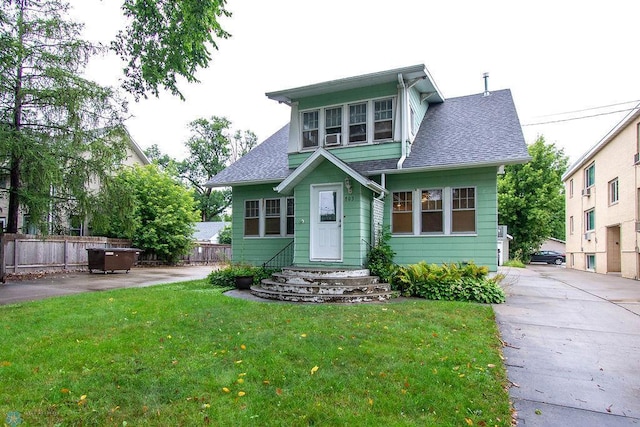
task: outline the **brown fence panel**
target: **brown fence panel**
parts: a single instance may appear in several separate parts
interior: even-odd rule
[[[185,255],[180,258],[179,263],[190,264],[208,264],[229,262],[231,259],[231,245],[204,243],[197,242],[189,254]],[[161,265],[165,263],[154,254],[142,253],[139,258],[139,264],[144,265]]]

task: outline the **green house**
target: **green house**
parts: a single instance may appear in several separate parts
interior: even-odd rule
[[[424,65],[406,67],[269,93],[266,97],[291,107],[290,122],[243,157],[210,180],[207,187],[232,187],[233,261],[261,265],[277,257],[285,257],[285,264],[302,267],[362,268],[368,252],[385,226],[393,233],[390,242],[396,254],[394,261],[399,264],[411,264],[424,260],[430,263],[469,261],[497,270],[497,177],[503,165],[526,162],[529,158],[510,90],[503,90],[447,99],[440,92]]]

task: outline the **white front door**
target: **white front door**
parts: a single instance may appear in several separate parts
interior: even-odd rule
[[[310,259],[313,261],[342,261],[342,184],[331,184],[329,185],[315,185],[311,187],[311,206]]]

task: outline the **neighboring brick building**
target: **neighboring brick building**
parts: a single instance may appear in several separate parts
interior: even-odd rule
[[[563,176],[566,192],[566,264],[568,268],[592,271],[599,273],[617,273],[627,278],[639,279],[640,274],[639,270],[640,258],[638,253],[639,225],[640,178],[639,173],[640,113],[639,104],[621,123],[610,131],[603,139],[580,158]]]

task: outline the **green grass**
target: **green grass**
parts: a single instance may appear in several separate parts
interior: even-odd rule
[[[1,307],[0,400],[0,420],[16,411],[25,425],[125,425],[324,426],[359,425],[510,426],[511,419],[504,367],[501,360],[498,333],[491,307],[477,304],[418,300],[397,300],[384,304],[362,305],[310,305],[259,303],[231,298],[202,280],[177,284],[85,294]]]
[[[526,266],[521,260],[517,259],[511,259],[507,261],[502,264],[506,267],[522,268],[526,268]]]

